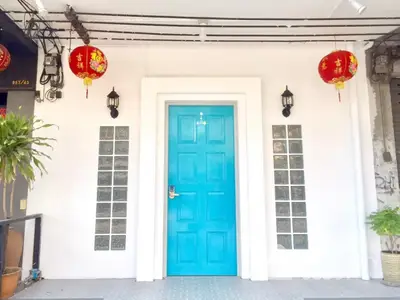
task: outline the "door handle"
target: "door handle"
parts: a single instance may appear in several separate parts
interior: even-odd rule
[[[177,197],[181,195],[177,193],[175,193],[175,187],[174,185],[170,185],[168,190],[169,198],[170,199],[175,199],[173,198]]]

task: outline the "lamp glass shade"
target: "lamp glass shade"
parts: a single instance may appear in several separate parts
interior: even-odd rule
[[[294,102],[293,95],[294,97],[293,93],[288,90],[288,87],[286,87],[286,90],[282,93],[281,98],[282,96],[282,105],[285,107],[289,105],[289,106],[293,106]]]
[[[108,94],[107,99],[107,106],[109,107],[113,107],[118,108],[119,104],[119,96],[115,91],[114,89]]]

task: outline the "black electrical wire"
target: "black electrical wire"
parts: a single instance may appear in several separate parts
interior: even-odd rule
[[[55,48],[58,54],[61,54],[63,48],[58,47],[57,38],[61,45],[61,43],[57,36],[55,36],[54,32],[48,22],[40,17],[33,6],[24,0],[17,0],[18,2],[23,8],[25,10],[24,15],[24,21],[23,25],[25,30],[32,39],[37,39],[41,45],[43,49],[45,55],[49,53],[46,42],[49,39],[53,45],[53,49]],[[61,60],[58,62],[59,66],[58,73],[55,77],[47,73],[44,67],[39,79],[40,84],[44,86],[53,80],[52,87],[57,89],[63,86],[64,76],[62,64]],[[25,22],[27,13],[32,19],[28,22],[28,26]],[[37,23],[43,23],[45,28],[41,28]],[[48,95],[47,91],[45,95],[47,99],[49,94]],[[38,19],[34,19],[35,15]]]
[[[59,80],[57,86],[60,89],[64,87],[64,75],[62,59],[62,57],[61,59],[64,48],[64,45],[61,50],[61,51],[60,55],[61,54],[59,58],[59,62],[58,62],[60,67],[59,69],[60,73]]]
[[[47,30],[50,30],[51,35],[54,39],[49,39],[57,49],[58,54],[60,51],[60,49],[56,41],[58,36],[54,36],[52,32],[51,31],[51,27],[47,21],[41,18],[35,8],[29,3],[25,0],[17,0],[20,5],[22,6],[25,11],[25,14],[29,14],[32,18],[32,16],[35,16],[39,19],[35,19],[35,23],[43,23],[45,26],[44,30],[39,27],[41,32],[43,30],[42,35],[41,37],[38,33],[37,39],[40,41],[41,38],[43,38]],[[42,46],[42,48],[44,44],[44,52],[47,53],[45,42],[40,42]],[[15,23],[18,20],[14,20]]]
[[[397,29],[387,34],[380,39],[378,39],[375,41],[375,45],[373,45],[373,48],[377,48],[388,41],[394,41],[391,38],[397,35],[399,35],[400,37],[400,33],[399,29]]]
[[[271,18],[249,17],[220,17],[212,16],[208,17],[200,16],[188,16],[166,15],[159,15],[137,14],[126,14],[106,13],[84,12],[77,12],[77,15],[84,16],[115,17],[139,18],[146,19],[146,18],[153,19],[177,19],[188,20],[229,21],[273,21],[271,22],[280,21],[362,21],[385,20],[400,20],[400,17],[361,17],[339,18]],[[25,13],[22,11],[10,10],[5,13],[12,13],[16,14]],[[63,15],[65,12],[48,12],[49,15]]]
[[[153,23],[131,22],[122,22],[100,21],[82,21],[82,24],[110,25],[133,26],[158,27],[167,27],[190,28],[275,28],[273,29],[282,28],[324,28],[354,28],[361,27],[359,28],[368,27],[399,27],[400,24],[384,24],[380,23],[370,24],[296,24],[288,26],[283,24],[267,25],[266,24],[262,25],[250,25],[212,24],[205,25],[203,24],[186,24],[164,23]],[[50,20],[46,21],[40,20],[36,20],[36,22],[68,23],[71,23],[67,20]],[[14,20],[17,22],[22,22],[22,20]]]
[[[248,38],[255,37],[337,37],[356,36],[381,36],[387,34],[385,33],[339,33],[327,34],[323,33],[325,34],[207,34],[208,37],[250,37]]]
[[[40,77],[40,81],[39,79],[41,85],[45,85],[49,83],[51,78],[51,76],[47,74],[46,75],[45,69],[43,69]]]
[[[43,68],[39,81],[41,85],[45,85],[49,83],[51,79],[51,75],[47,74],[45,70],[45,68]],[[45,51],[45,55],[47,54]]]

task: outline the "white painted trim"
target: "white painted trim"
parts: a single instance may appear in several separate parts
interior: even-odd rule
[[[165,141],[166,125],[166,107],[168,102],[188,103],[211,102],[228,102],[236,104],[238,159],[238,196],[240,213],[239,226],[240,251],[239,256],[240,276],[245,279],[258,280],[268,280],[268,259],[265,194],[264,187],[264,171],[262,113],[261,80],[257,78],[143,78],[142,83],[140,114],[141,119],[140,128],[139,195],[137,217],[137,240],[136,273],[137,281],[151,281],[164,278],[165,272],[165,212],[166,186],[165,161],[166,145]]]

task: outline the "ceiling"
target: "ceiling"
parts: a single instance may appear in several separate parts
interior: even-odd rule
[[[140,42],[144,40],[165,42],[165,40],[199,42],[200,29],[198,18],[203,17],[209,19],[204,30],[207,42],[229,42],[236,41],[259,42],[277,42],[351,40],[372,40],[399,27],[400,21],[400,6],[397,0],[357,0],[368,7],[361,17],[346,0],[196,0],[42,0],[45,7],[50,13],[46,17],[52,27],[56,29],[58,36],[67,40],[70,36],[70,25],[62,13],[67,3],[75,9],[84,25],[90,32],[93,44],[107,44]],[[0,0],[0,6],[7,11],[23,11],[17,0]],[[218,17],[233,18],[284,18],[285,20],[214,20]],[[23,20],[28,18],[24,13],[8,13],[23,28]],[[142,15],[152,15],[152,17],[140,16],[100,16],[88,15],[82,13],[96,13]],[[182,16],[194,18],[157,18],[153,16]],[[365,19],[375,17],[392,17],[397,19]],[[321,18],[324,20],[303,20],[311,18]],[[337,18],[352,18],[347,20],[337,20]],[[33,4],[35,0],[26,0]],[[298,20],[287,20],[291,18],[298,18]],[[72,37],[77,37],[76,33],[72,33]],[[322,18],[331,18],[327,20]]]
[[[174,15],[243,17],[329,17],[337,4],[343,1],[337,0],[228,0],[129,0],[67,0],[42,0],[45,7],[50,11],[63,11],[66,4],[73,6],[77,11],[94,12],[128,13],[135,14],[151,14]],[[360,2],[368,6],[364,16],[400,16],[400,8],[398,0],[360,0]],[[355,17],[356,14],[345,0],[335,15],[337,17]],[[18,9],[19,5],[16,0],[0,0],[1,6],[6,6],[12,9]],[[29,1],[34,4],[34,0]]]

